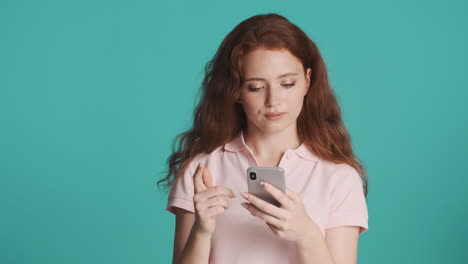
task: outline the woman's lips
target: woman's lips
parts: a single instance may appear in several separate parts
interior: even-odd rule
[[[278,112],[276,113],[271,113],[265,114],[265,117],[270,120],[278,120],[282,118],[284,116],[285,112]]]

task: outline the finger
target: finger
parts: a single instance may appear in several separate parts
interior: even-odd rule
[[[217,195],[224,195],[228,196],[232,198],[236,196],[235,195],[231,189],[225,186],[219,185],[218,185],[210,188],[206,190],[208,197],[211,197]]]
[[[212,176],[208,168],[206,168],[208,167],[204,168],[203,175],[202,173],[203,182],[207,188],[211,188],[213,186],[212,181]]]
[[[245,207],[251,214],[252,215],[257,217],[269,224],[270,224],[279,229],[281,225],[281,221],[277,218],[271,215],[265,213],[260,210],[253,205],[248,203],[241,203],[246,205],[246,207]]]
[[[266,223],[268,227],[269,227],[272,232],[276,234],[279,230],[280,229],[275,226],[271,224],[267,223]]]
[[[209,216],[213,216],[218,215],[224,213],[225,209],[224,207],[220,206],[216,206],[212,207],[211,206],[208,210],[207,208],[206,214]]]
[[[262,211],[275,217],[279,219],[284,219],[285,209],[276,206],[259,198],[252,194],[248,194],[247,198],[243,197],[256,207]]]
[[[232,198],[235,197],[235,196],[231,189],[228,188],[224,186],[215,186],[213,187],[208,189],[195,195],[194,200],[195,202],[199,202],[204,201],[211,198],[211,197],[218,196],[222,196],[224,195]]]
[[[199,211],[212,207],[217,206],[223,206],[223,208],[228,209],[229,207],[229,202],[228,200],[224,198],[219,196],[215,196],[201,203],[198,203],[195,205]]]
[[[292,200],[297,202],[302,200],[300,198],[295,192],[290,191],[292,190],[286,189],[286,195]]]
[[[288,209],[292,207],[294,205],[293,204],[290,198],[286,196],[283,192],[267,182],[262,182],[264,183],[264,187],[263,188],[270,194],[283,206]]]
[[[195,194],[206,190],[207,188],[204,184],[202,178],[204,167],[202,164],[199,164],[195,173],[194,174],[194,184]]]

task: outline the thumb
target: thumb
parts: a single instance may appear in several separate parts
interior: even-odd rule
[[[208,168],[206,166],[203,171],[202,177],[203,181],[203,182],[207,188],[211,188],[213,186],[212,181],[212,176]]]

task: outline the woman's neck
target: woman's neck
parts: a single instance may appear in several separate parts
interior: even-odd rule
[[[292,124],[291,126],[281,131],[275,132],[267,133],[253,129],[246,129],[243,136],[246,144],[250,148],[257,160],[266,161],[269,163],[276,163],[289,148],[293,150],[297,148],[301,145],[298,135],[297,131],[296,124]]]

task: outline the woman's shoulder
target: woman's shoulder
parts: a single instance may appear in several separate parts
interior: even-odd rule
[[[358,171],[352,166],[347,163],[335,163],[331,161],[320,159],[319,163],[317,165],[317,169],[319,173],[320,174],[324,176],[330,181],[341,181],[346,178],[346,179],[358,177],[360,178]]]
[[[223,153],[223,145],[220,146],[209,152],[201,152],[197,154],[190,160],[190,164],[196,164],[197,167],[198,163],[206,164],[209,160],[215,159],[218,159]]]

